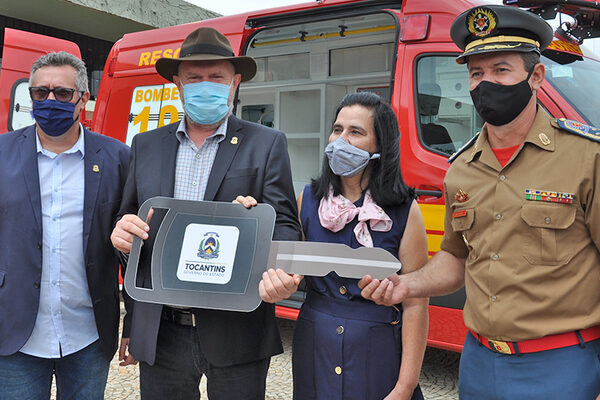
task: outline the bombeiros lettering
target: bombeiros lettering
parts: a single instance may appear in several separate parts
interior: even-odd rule
[[[166,86],[161,89],[157,88],[149,89],[136,89],[134,93],[134,102],[138,103],[141,102],[145,102],[175,100],[179,100],[179,92],[177,88],[173,87]]]

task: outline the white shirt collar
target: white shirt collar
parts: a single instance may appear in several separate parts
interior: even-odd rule
[[[81,159],[83,159],[85,154],[84,135],[84,131],[83,127],[81,123],[79,123],[80,132],[79,137],[75,144],[69,149],[63,152],[65,154],[73,154],[79,151],[81,155]],[[37,153],[41,153],[52,158],[56,157],[56,154],[48,150],[43,148],[41,143],[39,139],[37,126],[36,124],[35,132]]]

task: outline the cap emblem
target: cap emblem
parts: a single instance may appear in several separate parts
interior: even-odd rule
[[[491,9],[483,7],[478,8],[474,9],[467,15],[466,22],[468,30],[474,35],[480,37],[486,36],[490,34],[496,28],[497,22],[497,17],[495,13]]]

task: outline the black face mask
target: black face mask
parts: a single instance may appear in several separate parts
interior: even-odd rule
[[[532,91],[529,85],[528,81],[533,71],[531,71],[526,79],[514,85],[502,85],[486,81],[480,82],[476,88],[470,91],[474,106],[480,116],[487,122],[495,126],[502,126],[514,120],[524,109],[528,103],[532,95]]]

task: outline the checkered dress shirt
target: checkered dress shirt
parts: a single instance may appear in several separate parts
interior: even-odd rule
[[[180,142],[177,153],[175,177],[174,198],[188,200],[203,200],[207,184],[220,142],[225,139],[227,127],[227,118],[218,128],[213,134],[206,139],[199,149],[189,137],[186,129],[185,118],[180,123],[176,133],[178,141]]]

